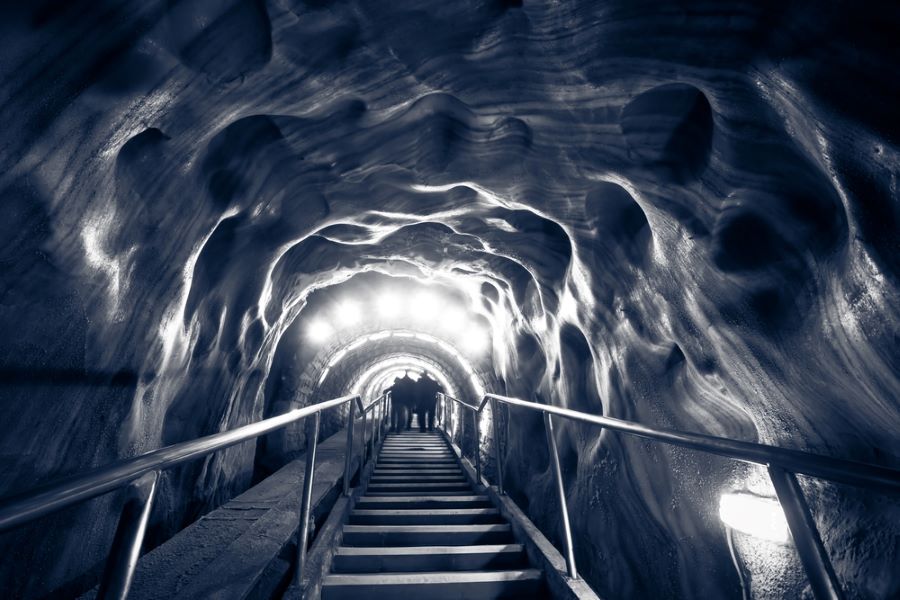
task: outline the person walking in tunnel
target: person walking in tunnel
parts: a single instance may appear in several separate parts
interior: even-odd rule
[[[426,432],[426,425],[429,432],[434,430],[435,409],[437,400],[436,394],[443,391],[442,386],[427,373],[423,372],[416,385],[417,389],[417,410],[420,432]]]
[[[393,384],[389,390],[391,393],[391,431],[398,432],[403,428],[404,422],[408,431],[411,425],[412,413],[415,403],[415,389],[416,383],[409,375],[408,371],[400,378],[395,378]]]

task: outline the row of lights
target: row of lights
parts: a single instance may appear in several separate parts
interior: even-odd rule
[[[421,328],[440,331],[456,338],[465,352],[472,354],[480,354],[488,348],[489,339],[486,331],[475,322],[467,317],[466,312],[459,306],[446,302],[438,295],[429,291],[420,291],[409,297],[393,291],[385,291],[374,299],[374,313],[382,319],[400,322],[408,329]],[[321,343],[332,337],[340,329],[355,326],[362,322],[366,315],[363,304],[357,300],[346,299],[339,302],[330,312],[331,321],[321,316],[310,322],[307,331],[308,338],[315,343]]]

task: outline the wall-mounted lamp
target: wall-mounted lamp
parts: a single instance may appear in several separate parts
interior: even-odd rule
[[[777,499],[761,496],[747,492],[734,492],[723,494],[720,499],[719,508],[719,517],[729,528],[763,539],[779,543],[786,543],[788,539],[788,528],[782,507]]]

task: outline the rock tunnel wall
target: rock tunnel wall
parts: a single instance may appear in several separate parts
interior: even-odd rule
[[[8,495],[92,466],[257,420],[265,414],[267,382],[281,337],[303,313],[309,294],[368,272],[433,280],[458,289],[493,326],[493,371],[506,394],[637,421],[898,466],[898,139],[895,41],[900,22],[895,6],[860,7],[847,2],[609,2],[189,0],[177,2],[52,2],[3,4],[0,104],[0,263],[0,370],[0,494]],[[719,460],[561,423],[560,442],[580,564],[593,587],[609,597],[736,597],[740,589],[714,509],[720,490],[747,486],[765,491],[758,472]],[[2,536],[4,587],[25,598],[84,587],[104,557],[114,526],[111,495]],[[883,598],[899,594],[897,502],[805,480],[825,543],[852,598]],[[251,483],[256,450],[250,443],[165,475],[150,538],[157,542]],[[512,493],[550,535],[557,529],[546,456],[530,450],[544,434],[537,419],[510,413],[505,430]],[[757,597],[790,596],[805,585],[770,569],[750,578]]]

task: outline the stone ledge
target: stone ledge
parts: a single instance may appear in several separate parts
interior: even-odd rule
[[[305,454],[232,500],[204,516],[140,559],[129,596],[129,600],[159,600],[175,598],[243,599],[270,596],[261,589],[274,591],[283,585],[292,565],[300,512],[302,483],[305,472]],[[347,431],[343,429],[319,443],[313,490],[313,516],[317,519],[328,512],[341,491]],[[351,466],[352,476],[358,471],[362,437],[362,420],[356,422],[354,446],[355,457]],[[80,600],[95,600],[97,587],[82,596]]]

